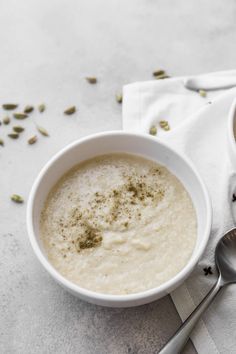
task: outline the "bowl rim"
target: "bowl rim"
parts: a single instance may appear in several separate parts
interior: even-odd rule
[[[234,154],[234,158],[236,161],[236,144],[234,130],[234,121],[236,118],[236,99],[234,99],[232,104],[231,105],[229,113],[228,122],[228,127],[227,125],[228,131],[228,137],[232,153]]]
[[[37,176],[34,182],[29,195],[26,214],[27,224],[27,229],[30,242],[36,256],[43,266],[56,281],[72,292],[82,296],[84,298],[106,302],[108,306],[115,303],[124,304],[128,302],[133,303],[137,302],[146,298],[151,298],[160,294],[166,294],[175,288],[186,279],[196,265],[202,255],[209,240],[212,222],[212,209],[209,194],[203,181],[193,164],[184,154],[177,152],[166,143],[146,134],[125,132],[121,130],[114,130],[97,133],[81,138],[67,145],[54,155],[43,167]],[[189,261],[182,270],[166,282],[158,286],[141,292],[129,294],[121,295],[99,293],[79,286],[66,278],[57,271],[49,261],[46,256],[40,248],[34,231],[33,220],[33,209],[38,187],[45,173],[54,163],[58,159],[67,152],[76,146],[95,139],[115,135],[120,135],[131,136],[151,140],[163,146],[172,153],[178,155],[191,169],[197,178],[203,193],[207,211],[206,216],[206,223],[204,229],[204,234],[194,257],[191,257]]]

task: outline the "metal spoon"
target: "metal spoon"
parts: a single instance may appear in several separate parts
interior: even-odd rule
[[[183,348],[188,340],[191,332],[202,314],[210,304],[222,288],[227,285],[234,283],[236,283],[236,227],[226,233],[219,241],[216,247],[215,254],[215,261],[219,274],[218,280],[214,286],[202,301],[192,313],[185,321],[174,335],[163,348],[158,354],[173,354],[180,353]]]

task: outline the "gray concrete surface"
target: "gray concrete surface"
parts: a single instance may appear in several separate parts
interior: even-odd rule
[[[236,59],[235,44],[236,37],[235,26],[236,4],[234,0],[223,2],[219,0],[200,1],[188,0],[131,0],[127,1],[37,0],[33,1],[3,0],[0,4],[0,102],[15,101],[24,104],[46,102],[47,111],[42,116],[35,112],[29,120],[22,123],[27,129],[17,142],[5,137],[10,127],[0,126],[0,137],[5,139],[5,147],[0,149],[0,333],[0,352],[6,354],[76,353],[95,354],[117,353],[144,354],[157,353],[159,349],[180,324],[180,319],[169,297],[145,306],[129,309],[110,309],[89,305],[73,297],[58,286],[41,267],[31,249],[27,236],[25,221],[25,205],[15,205],[8,198],[14,192],[24,196],[26,201],[34,178],[48,159],[63,146],[79,137],[99,131],[121,128],[121,108],[113,98],[125,83],[151,79],[153,69],[165,68],[170,75],[190,74],[235,68]],[[27,146],[26,139],[35,133],[34,122],[46,127],[51,134],[50,138],[41,138],[34,146]],[[79,111],[74,117],[66,118],[61,112],[72,103],[78,105]],[[99,79],[98,85],[90,86],[83,78],[88,75],[96,75]],[[194,349],[189,345],[184,354],[194,354]]]

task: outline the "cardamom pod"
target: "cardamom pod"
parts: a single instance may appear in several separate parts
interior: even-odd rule
[[[49,134],[46,129],[40,126],[37,126],[37,130],[44,136],[49,136]]]
[[[19,120],[22,120],[27,118],[29,116],[27,114],[23,113],[15,113],[13,114],[14,118],[15,118]]]
[[[166,131],[170,130],[170,127],[168,121],[164,120],[163,120],[159,122],[160,127],[164,130]]]
[[[38,107],[38,109],[40,113],[44,112],[46,108],[45,104],[40,104]]]
[[[155,136],[157,133],[157,128],[154,126],[152,126],[149,131],[149,134]]]
[[[69,115],[71,115],[75,113],[76,112],[76,108],[77,107],[73,106],[68,108],[64,111],[64,114]]]
[[[14,132],[19,133],[23,132],[24,130],[24,128],[20,126],[14,126],[13,129]]]
[[[33,106],[27,105],[24,110],[24,113],[31,113],[34,109],[34,107]]]
[[[86,77],[86,80],[91,84],[96,84],[97,82],[97,78],[95,77]]]
[[[117,94],[116,97],[116,101],[121,104],[123,100],[122,94]]]
[[[11,196],[11,200],[16,203],[22,203],[25,201],[23,199],[20,195],[14,194]]]
[[[207,92],[204,90],[200,90],[198,91],[200,95],[200,96],[205,97],[207,96]]]
[[[10,119],[7,115],[4,119],[3,117],[3,124],[8,125],[10,123]]]
[[[8,103],[7,104],[3,104],[2,107],[4,110],[13,110],[17,108],[18,106],[18,104],[14,104]]]
[[[155,71],[154,70],[153,75],[154,77],[158,76],[166,74],[165,73],[165,71],[160,69]]]
[[[0,139],[0,145],[3,146],[4,146],[4,142],[3,139]]]
[[[8,137],[9,137],[13,139],[18,139],[19,135],[18,133],[14,132],[9,134],[8,133]]]
[[[32,144],[36,143],[37,139],[37,135],[33,136],[32,137],[28,139],[28,144],[32,145]]]

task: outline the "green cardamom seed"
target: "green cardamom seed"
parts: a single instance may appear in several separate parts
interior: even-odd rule
[[[23,113],[15,113],[13,114],[14,118],[15,118],[19,120],[22,120],[27,118],[29,116],[27,114]]]
[[[170,130],[170,127],[168,121],[164,120],[163,120],[159,122],[160,127],[164,130],[166,131]]]
[[[9,137],[13,139],[18,139],[19,135],[18,133],[14,132],[9,134],[8,133],[8,137]]]
[[[24,130],[24,128],[20,126],[14,126],[13,129],[14,132],[19,133],[23,132]]]
[[[4,119],[3,117],[3,124],[8,125],[10,123],[10,119],[7,115]]]
[[[49,134],[46,129],[40,126],[37,126],[37,130],[44,136],[49,136]]]
[[[2,107],[4,110],[13,110],[17,108],[18,106],[18,104],[14,104],[8,103],[7,104],[3,104]]]
[[[117,94],[116,97],[116,101],[121,104],[123,100],[122,94]]]
[[[71,115],[75,113],[76,112],[76,108],[77,107],[73,106],[68,108],[64,111],[64,114],[69,115]]]
[[[32,145],[32,144],[36,143],[37,139],[37,136],[35,135],[36,136],[32,136],[32,137],[28,139],[28,144]]]
[[[155,136],[157,133],[157,128],[154,126],[152,126],[149,131],[149,134]]]
[[[158,76],[166,74],[165,73],[165,71],[160,69],[155,71],[154,70],[153,75],[154,77]]]
[[[91,84],[96,84],[97,82],[97,78],[95,77],[86,77],[86,80]]]
[[[31,113],[34,109],[34,107],[33,106],[27,105],[24,110],[24,113]]]
[[[205,97],[207,96],[207,92],[204,90],[200,90],[198,91],[200,95],[200,96]]]
[[[40,104],[38,107],[39,112],[42,113],[44,112],[46,108],[45,104]]]
[[[20,195],[14,194],[11,196],[11,200],[16,203],[22,203],[25,201],[23,199]]]

